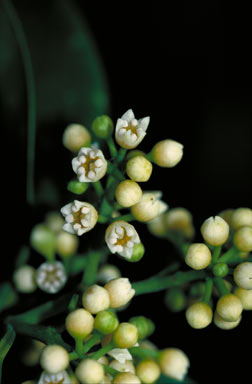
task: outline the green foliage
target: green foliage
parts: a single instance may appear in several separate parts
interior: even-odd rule
[[[8,325],[7,330],[0,342],[0,384],[1,382],[2,372],[2,368],[3,362],[5,358],[13,344],[16,336],[16,334],[12,326],[10,325]]]

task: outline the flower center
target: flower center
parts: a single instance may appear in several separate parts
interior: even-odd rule
[[[97,156],[96,156],[93,158],[92,159],[88,153],[86,156],[86,158],[85,162],[84,162],[80,165],[85,169],[85,173],[88,174],[90,170],[91,171],[95,171],[96,169],[97,168],[95,162],[98,160],[102,160]]]
[[[130,130],[132,133],[136,134],[137,137],[138,135],[138,133],[136,127],[137,129],[137,126],[130,123],[126,128],[125,126],[125,130],[128,131]]]
[[[127,235],[127,233],[125,229],[123,228],[122,228],[124,232],[123,233],[122,238],[120,238],[117,240],[116,245],[126,246],[125,245],[129,242],[127,241],[131,241],[131,237]]]

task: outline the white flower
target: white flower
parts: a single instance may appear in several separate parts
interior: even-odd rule
[[[82,202],[75,200],[75,201],[64,206],[61,210],[61,212],[65,218],[66,223],[63,225],[63,229],[68,232],[80,236],[89,231],[94,227],[96,223],[98,218],[98,214],[94,206],[86,202]]]
[[[40,289],[48,293],[54,294],[61,290],[65,284],[67,279],[64,267],[62,263],[57,261],[55,262],[46,262],[40,265],[40,266],[37,271],[36,276],[36,281]]]
[[[74,171],[77,175],[80,182],[95,182],[101,179],[105,174],[107,170],[107,162],[104,157],[103,153],[100,149],[84,147],[79,150],[77,157],[73,158],[72,162],[72,166]]]
[[[130,259],[132,255],[134,245],[140,243],[140,239],[133,225],[130,224],[125,221],[120,220],[114,222],[110,224],[106,231],[105,238],[108,247],[112,253],[117,253],[122,256]]]
[[[125,364],[126,361],[131,360],[132,360],[132,356],[128,350],[129,349],[115,348],[108,352],[108,355],[112,357],[120,363],[123,364]]]
[[[44,372],[43,371],[38,382],[38,384],[71,384],[72,381],[66,371],[63,371],[56,374],[51,374]]]
[[[118,144],[122,147],[127,149],[131,149],[137,147],[146,135],[146,131],[148,127],[150,119],[149,117],[145,117],[141,119],[137,120],[134,115],[134,114],[131,108],[127,112],[122,115],[117,121],[115,132],[115,137]]]

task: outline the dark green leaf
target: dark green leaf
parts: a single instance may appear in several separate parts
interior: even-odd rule
[[[7,330],[0,342],[0,384],[1,384],[2,370],[2,368],[3,362],[12,345],[14,342],[16,334],[12,326],[8,324],[7,329]]]
[[[156,384],[197,384],[196,382],[188,378],[184,379],[183,381],[179,381],[165,376],[163,375],[161,375]]]
[[[0,285],[0,311],[2,311],[9,308],[17,302],[17,295],[10,282],[5,282]]]

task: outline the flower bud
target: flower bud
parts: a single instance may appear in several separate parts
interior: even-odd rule
[[[213,267],[212,269],[213,273],[216,277],[220,277],[222,278],[226,276],[228,274],[229,270],[228,265],[224,263],[219,263],[217,262]]]
[[[160,200],[161,196],[161,194],[158,190],[158,192],[149,192],[143,193],[141,200],[136,204],[131,207],[131,211],[134,217],[138,220],[142,222],[147,222],[152,220],[167,210],[168,206],[167,204]]]
[[[183,154],[183,145],[173,140],[167,139],[168,140],[163,140],[157,143],[153,148],[151,153],[153,162],[159,165],[157,166],[170,168],[175,166],[179,163],[182,158]]]
[[[212,257],[209,248],[203,243],[194,243],[189,246],[185,257],[185,261],[187,265],[196,270],[200,270],[206,268],[211,262]]]
[[[109,308],[110,304],[110,301],[109,294],[106,289],[98,285],[92,285],[83,293],[82,300],[83,307],[93,314],[97,314],[98,312],[103,311]]]
[[[246,226],[240,228],[235,232],[233,241],[234,241],[235,246],[241,251],[247,252],[251,252],[252,250],[252,227]]]
[[[72,180],[68,183],[67,187],[68,191],[75,194],[80,195],[85,193],[89,186],[89,183],[85,182],[81,182],[77,180]]]
[[[133,289],[132,288],[128,278],[118,278],[110,281],[106,284],[104,288],[108,291],[110,299],[110,306],[113,308],[118,308],[126,304],[131,300],[135,293],[135,290]]]
[[[32,367],[38,364],[39,364],[41,353],[43,349],[44,349],[46,345],[44,343],[34,339],[32,339],[30,344],[27,349],[25,349],[22,353],[21,359],[23,364],[29,367]]]
[[[113,336],[113,340],[115,344],[118,348],[130,348],[134,346],[137,343],[138,339],[138,332],[137,327],[133,324],[125,322],[121,323],[120,323],[118,327],[114,332]]]
[[[227,222],[229,226],[231,226],[232,216],[234,212],[234,209],[226,209],[222,211],[217,215],[219,216]]]
[[[52,259],[55,253],[56,239],[55,233],[53,231],[43,224],[37,224],[32,230],[30,238],[31,246],[39,253],[49,259]]]
[[[112,368],[118,371],[119,372],[129,372],[133,374],[135,374],[135,368],[133,364],[130,360],[126,360],[124,363],[120,363],[118,360],[112,360],[110,364],[108,365]]]
[[[82,125],[78,124],[69,124],[64,131],[63,136],[63,145],[68,149],[73,152],[77,152],[81,147],[86,147],[90,146],[91,142],[91,136],[87,128]]]
[[[235,283],[240,287],[244,289],[251,290],[252,290],[252,262],[245,262],[238,264],[234,271],[233,275]]]
[[[80,339],[83,340],[92,332],[94,325],[94,320],[93,316],[86,310],[81,308],[75,310],[69,314],[68,315],[65,322],[68,333],[74,338]]]
[[[64,223],[64,221],[62,217],[58,211],[51,211],[53,212],[49,212],[46,216],[45,221],[46,226],[52,231],[56,233],[60,232]]]
[[[193,224],[192,217],[191,213],[186,209],[181,207],[177,207],[175,208],[169,209],[167,213],[164,216],[164,221],[166,229],[167,230],[181,233],[187,238],[191,239],[194,235],[195,232]]]
[[[213,315],[211,307],[207,304],[203,302],[197,302],[193,304],[186,310],[186,317],[187,321],[192,328],[197,329],[201,329],[207,327],[212,321]]]
[[[38,382],[36,381],[37,384],[59,384],[57,383],[64,384],[69,384],[69,383],[73,384],[75,383],[71,381],[69,376],[66,371],[62,371],[55,374],[50,374],[46,372],[42,372],[42,373]],[[33,384],[33,382],[29,382],[29,384]]]
[[[211,245],[215,246],[219,246],[223,244],[227,241],[229,234],[229,227],[227,223],[221,217],[217,216],[213,217],[211,217],[204,221],[204,222],[201,227],[201,233],[205,241]]]
[[[167,291],[165,295],[165,303],[169,310],[173,312],[179,312],[185,309],[187,300],[185,295],[181,288],[176,287],[168,290]]]
[[[236,321],[227,321],[222,318],[218,313],[217,310],[214,315],[214,324],[219,328],[223,330],[229,330],[234,328],[238,326],[241,320],[241,316],[240,315]]]
[[[138,338],[139,340],[144,339],[148,337],[154,332],[155,328],[155,324],[149,319],[143,316],[136,316],[138,317],[133,317],[128,321],[132,324],[133,324],[137,327],[138,333]]]
[[[83,384],[100,384],[102,381],[104,377],[104,369],[102,365],[95,360],[91,359],[86,359],[81,361],[76,370],[75,373],[77,377],[80,381]]]
[[[61,210],[62,214],[65,218],[66,223],[63,226],[63,230],[73,234],[80,236],[94,228],[97,222],[98,218],[98,213],[92,204],[87,203],[89,202],[84,202],[73,200],[75,201],[64,206]]]
[[[67,280],[65,269],[62,263],[57,261],[55,262],[46,262],[40,265],[41,266],[37,269],[36,276],[36,281],[39,288],[43,291],[50,294],[54,294],[60,291],[64,286]]]
[[[145,359],[147,360],[144,360],[139,363],[138,364],[136,368],[136,373],[139,378],[141,382],[141,383],[148,384],[154,383],[159,378],[160,374],[161,373],[160,368],[157,363],[150,359]]]
[[[125,258],[130,259],[132,255],[134,245],[140,243],[140,239],[133,225],[130,224],[125,221],[119,220],[110,224],[106,230],[105,236],[105,240],[109,249],[113,254],[116,253]]]
[[[110,117],[106,115],[103,115],[96,118],[95,119],[92,124],[92,130],[98,138],[105,139],[111,136],[113,132],[114,128],[114,126],[113,122]]]
[[[241,315],[243,309],[241,301],[238,297],[233,294],[227,294],[223,296],[218,300],[216,309],[218,314],[220,315],[223,320],[228,321],[234,322],[238,320],[238,319]]]
[[[145,156],[145,153],[142,151],[138,149],[133,149],[135,150],[131,150],[127,152],[126,159],[129,160],[136,156]]]
[[[187,373],[190,363],[188,358],[182,350],[175,348],[169,348],[164,350],[163,350],[160,355],[159,361],[161,370],[162,373],[167,376],[173,378],[177,380],[183,380]]]
[[[146,131],[148,127],[150,119],[151,118],[147,117],[137,120],[134,115],[134,114],[131,108],[127,112],[122,115],[117,121],[115,132],[115,138],[117,143],[122,147],[127,149],[131,149],[137,147],[146,135]]]
[[[29,265],[23,265],[14,271],[13,278],[13,280],[15,287],[19,292],[24,293],[30,293],[34,292],[37,288],[36,279],[36,269]]]
[[[148,228],[151,233],[155,236],[159,237],[163,237],[166,235],[167,231],[167,229],[165,219],[165,215],[164,213],[159,215],[152,220],[148,222],[147,223]]]
[[[52,374],[56,374],[60,372],[65,370],[68,367],[69,363],[69,355],[68,353],[62,346],[58,345],[49,345],[44,348],[41,355],[40,362],[42,368],[48,373]]]
[[[116,375],[116,376],[113,381],[113,384],[141,384],[141,382],[139,378],[135,375],[129,372],[123,372]]]
[[[117,328],[119,324],[119,322],[116,316],[113,312],[107,311],[100,311],[95,318],[94,324],[94,328],[100,332],[101,333],[105,335],[109,334],[115,331]]]
[[[141,155],[140,155],[132,157],[130,160],[129,159],[126,165],[126,172],[130,179],[136,182],[144,182],[148,181],[152,173],[152,163],[143,156]]]
[[[144,255],[145,251],[145,249],[142,243],[141,242],[139,243],[134,245],[133,250],[133,252],[130,259],[127,260],[130,262],[137,262],[141,260]]]
[[[120,205],[122,207],[130,207],[137,203],[141,200],[142,194],[142,190],[138,184],[134,181],[130,180],[123,180],[117,187],[115,193],[115,197],[117,201]]]
[[[99,149],[83,147],[80,150],[77,157],[73,158],[72,163],[72,167],[74,171],[77,175],[79,182],[95,182],[101,179],[106,174],[107,170],[107,162],[104,157],[103,152]]]
[[[239,208],[235,210],[234,211],[231,220],[231,224],[232,228],[237,229],[238,229],[245,226],[251,226],[252,228],[252,210],[249,208]]]
[[[66,232],[62,230],[62,231],[57,234],[56,241],[56,252],[63,258],[68,258],[75,254],[77,250],[79,245],[79,241],[77,237],[74,235],[70,233]]]
[[[238,287],[238,288],[235,289],[234,294],[241,300],[242,304],[244,310],[252,310],[252,289],[249,290]]]
[[[111,280],[121,277],[121,275],[120,271],[116,266],[109,264],[104,264],[100,269],[98,273],[98,281],[104,284],[105,284]]]

